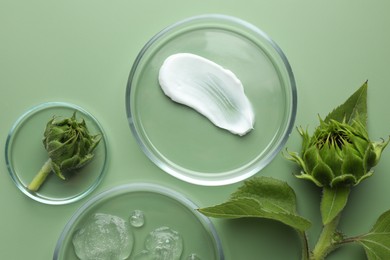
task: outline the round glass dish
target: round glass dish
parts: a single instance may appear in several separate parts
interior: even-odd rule
[[[104,174],[105,170],[107,154],[107,145],[105,135],[101,126],[93,116],[82,108],[72,104],[57,102],[49,102],[41,104],[30,109],[26,112],[15,122],[8,135],[6,143],[5,154],[6,163],[10,174],[15,184],[24,194],[33,199],[42,203],[55,205],[66,204],[76,201],[84,197],[92,191],[100,182]],[[95,156],[92,161],[72,175],[68,180],[64,181],[53,174],[49,175],[46,180],[37,192],[30,191],[27,187],[37,173],[48,159],[47,153],[42,143],[43,134],[47,123],[53,116],[60,117],[71,117],[75,110],[77,119],[84,118],[91,134],[102,133],[102,138],[95,150]]]
[[[256,27],[240,19],[223,15],[203,15],[189,18],[172,25],[155,35],[142,49],[136,59],[130,73],[126,93],[126,106],[128,119],[132,132],[145,154],[159,167],[166,172],[182,180],[199,185],[226,185],[246,179],[261,170],[276,156],[287,140],[295,120],[297,101],[296,87],[292,71],[287,59],[279,47],[266,34]],[[252,104],[255,114],[255,122],[254,129],[246,135],[241,137],[216,127],[207,119],[192,109],[174,102],[165,96],[158,83],[159,70],[166,57],[176,53],[191,53],[202,56],[232,71],[242,82],[247,96]]]
[[[128,222],[132,212],[136,211],[141,211],[144,215],[144,223],[141,227],[132,226],[128,223],[134,239],[134,244],[132,252],[129,259],[134,259],[134,256],[140,253],[145,249],[144,245],[145,239],[149,233],[157,228],[165,226],[170,228],[179,233],[183,241],[183,251],[181,255],[182,259],[187,259],[186,257],[192,254],[196,254],[201,259],[216,260],[220,260],[224,259],[223,253],[218,236],[210,220],[197,211],[197,205],[179,193],[170,189],[155,184],[147,183],[134,183],[128,184],[120,185],[103,192],[92,198],[77,210],[66,225],[59,238],[55,248],[53,260],[74,260],[78,259],[75,254],[72,240],[75,233],[81,228],[85,227],[92,215],[100,213],[113,215],[119,217]]]

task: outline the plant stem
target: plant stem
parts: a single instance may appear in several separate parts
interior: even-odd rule
[[[52,170],[51,165],[51,159],[49,158],[45,163],[40,170],[35,176],[32,181],[27,187],[30,191],[37,191],[46,179],[49,174],[50,174]]]
[[[351,237],[345,238],[339,241],[337,244],[339,246],[344,244],[353,243],[357,242],[361,237],[362,236],[354,236],[356,237]]]
[[[301,240],[302,248],[302,260],[310,260],[310,255],[308,243],[306,233],[302,231],[303,232],[299,232],[299,236]]]
[[[310,259],[313,260],[323,260],[330,252],[334,250],[337,246],[334,240],[333,241],[334,237],[339,222],[340,214],[339,215],[335,217],[332,221],[325,225],[324,225],[318,241],[316,245],[315,246]]]

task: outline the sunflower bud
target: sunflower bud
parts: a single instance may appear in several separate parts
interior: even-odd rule
[[[47,124],[44,134],[43,142],[44,146],[48,153],[48,155],[51,160],[51,168],[61,179],[65,179],[65,178],[62,172],[66,170],[74,170],[82,167],[90,161],[93,157],[93,151],[101,139],[101,135],[90,135],[83,118],[80,123],[76,119],[76,111],[71,118],[67,118],[57,121],[56,118],[51,119]]]
[[[43,144],[48,154],[49,158],[27,187],[30,191],[34,192],[38,190],[52,171],[59,177],[64,180],[66,179],[62,171],[69,171],[81,168],[93,159],[94,155],[93,152],[101,139],[101,135],[91,135],[88,130],[84,118],[79,123],[76,119],[76,112],[74,112],[72,117],[59,120],[54,117],[47,123],[44,133]]]
[[[298,130],[303,139],[301,154],[289,152],[289,159],[297,163],[302,169],[300,173],[295,176],[299,178],[310,180],[320,187],[354,186],[373,174],[373,168],[379,161],[383,150],[390,140],[378,142],[371,142],[365,127],[360,121],[353,121],[350,125],[344,121],[340,122],[332,119],[326,121],[320,120],[320,124],[315,130],[312,137],[304,130],[300,127]]]

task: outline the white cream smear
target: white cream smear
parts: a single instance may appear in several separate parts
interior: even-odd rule
[[[179,53],[170,56],[165,60],[159,71],[159,83],[164,93],[174,101],[192,108],[206,117],[215,125],[232,133],[242,136],[253,129],[254,121],[254,112],[251,104],[244,92],[244,88],[241,82],[234,73],[211,61],[200,56],[188,53]]]

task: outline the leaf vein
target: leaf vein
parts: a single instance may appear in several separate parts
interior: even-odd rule
[[[363,241],[367,243],[367,242],[370,243],[371,243],[385,249],[386,250],[390,252],[390,247],[387,246],[382,243],[380,243],[374,240],[368,239],[363,239],[360,241]]]

